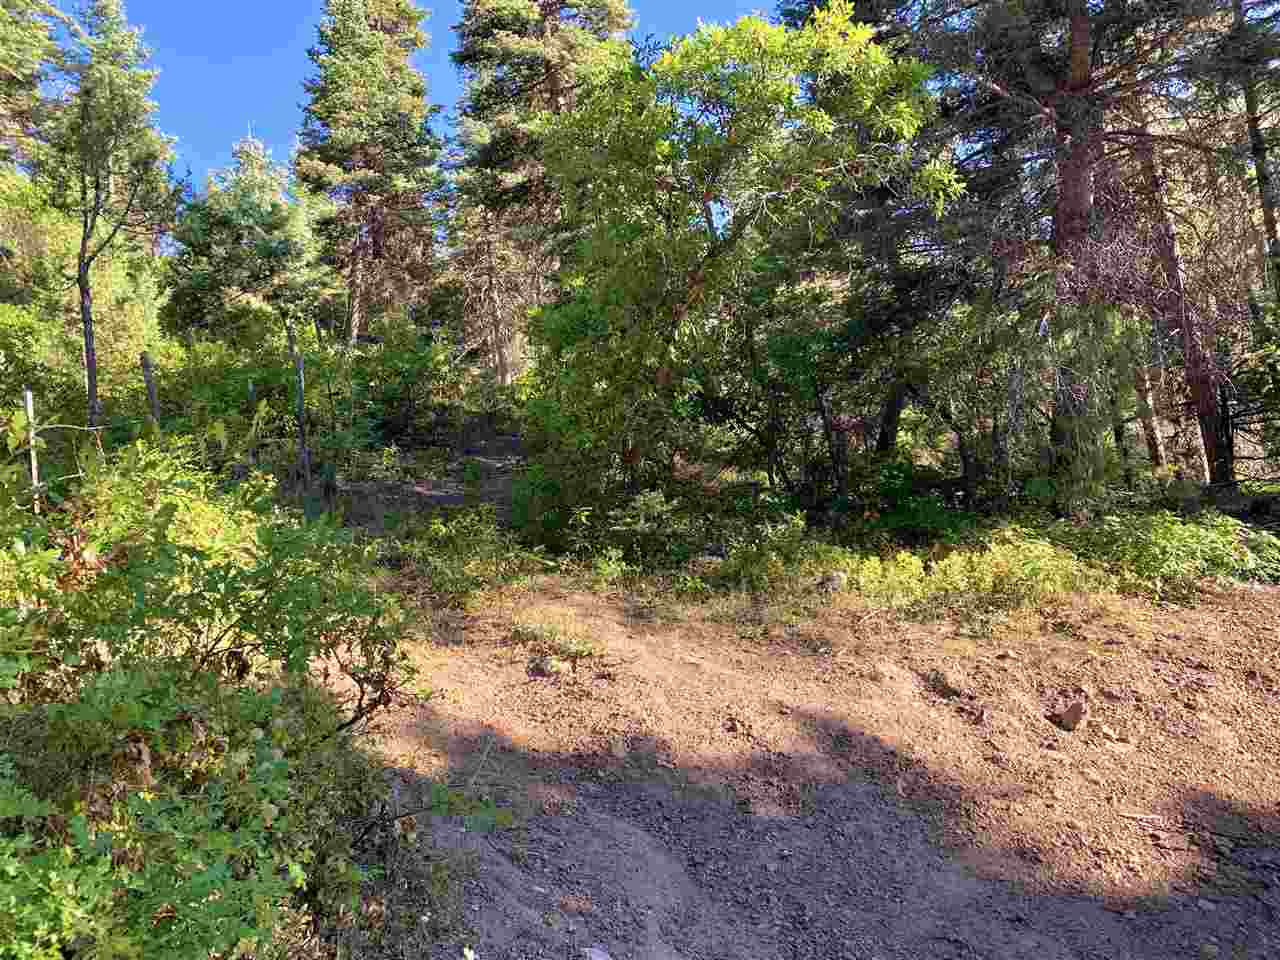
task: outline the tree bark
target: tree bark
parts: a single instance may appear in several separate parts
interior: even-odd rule
[[[1058,117],[1057,170],[1058,195],[1054,219],[1054,245],[1059,256],[1073,258],[1087,238],[1094,205],[1094,169],[1097,156],[1097,116],[1088,92],[1092,77],[1092,26],[1086,0],[1069,0],[1069,60],[1067,76],[1062,84]]]
[[[348,280],[349,332],[349,344],[355,347],[364,324],[365,305],[364,300],[364,280],[366,252],[364,238],[358,238],[354,244],[352,260]]]
[[[1229,483],[1232,458],[1228,451],[1219,450],[1219,389],[1211,358],[1205,348],[1203,324],[1186,292],[1175,230],[1164,201],[1163,182],[1155,157],[1154,145],[1149,138],[1139,138],[1136,147],[1155,230],[1155,241],[1164,276],[1165,288],[1157,303],[1167,330],[1182,341],[1185,376],[1198,423],[1210,483]]]
[[[93,312],[93,298],[89,268],[89,264],[82,264],[77,273],[77,284],[79,291],[80,307],[83,335],[87,404],[88,426],[93,428],[98,426],[102,415],[102,408],[99,396],[96,341]]]
[[[881,455],[893,454],[897,447],[901,418],[908,396],[908,384],[899,378],[890,387],[883,404],[876,446],[876,452]]]
[[[1163,468],[1167,461],[1163,438],[1156,420],[1152,401],[1153,395],[1150,376],[1146,368],[1139,365],[1135,367],[1135,388],[1139,421],[1143,431],[1149,457],[1153,470]]]
[[[1269,149],[1261,129],[1260,110],[1256,76],[1252,64],[1246,64],[1239,80],[1245,103],[1245,116],[1263,220],[1267,253],[1266,261],[1270,284],[1277,303],[1280,303],[1280,235],[1278,231],[1274,187],[1268,165]],[[1248,26],[1244,17],[1243,0],[1233,0],[1234,16],[1234,29],[1237,45],[1244,44]]]

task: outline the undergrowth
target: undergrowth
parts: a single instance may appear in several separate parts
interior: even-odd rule
[[[10,497],[0,511],[0,739],[0,959],[61,960],[65,957],[124,958],[265,957],[288,952],[291,938],[368,922],[362,898],[369,885],[352,842],[385,794],[381,770],[361,749],[359,736],[378,712],[399,698],[414,674],[401,648],[409,618],[393,598],[374,589],[372,552],[331,522],[309,522],[279,506],[270,481],[259,478],[221,489],[190,443],[136,444],[91,464],[77,492],[38,516]],[[455,812],[461,799],[445,792],[430,812]]]
[[[911,501],[907,513],[839,531],[810,526],[801,513],[777,513],[753,520],[741,516],[691,519],[679,504],[647,494],[627,510],[615,511],[608,524],[594,526],[594,552],[579,550],[596,584],[607,585],[639,570],[661,575],[673,592],[685,599],[704,600],[723,590],[762,594],[792,594],[812,589],[855,592],[873,606],[900,607],[964,602],[1004,607],[1038,603],[1055,596],[1103,589],[1163,598],[1188,598],[1207,578],[1280,583],[1280,537],[1211,510],[1188,516],[1165,510],[1119,510],[1087,522],[1056,520],[1030,512],[1018,522],[989,522],[970,514],[946,521]],[[653,538],[696,532],[696,541],[679,549],[664,539],[649,553],[638,530]],[[894,530],[910,530],[901,538],[891,535]]]

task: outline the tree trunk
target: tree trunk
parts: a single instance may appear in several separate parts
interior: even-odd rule
[[[366,253],[363,239],[357,239],[353,251],[353,256],[348,281],[349,331],[349,342],[353,347],[358,343],[358,339],[364,324],[364,278]]]
[[[1153,470],[1163,468],[1167,461],[1163,438],[1156,420],[1152,400],[1153,395],[1150,377],[1147,369],[1140,365],[1135,367],[1135,388],[1139,421],[1143,431],[1149,457]]]
[[[1280,235],[1278,231],[1274,189],[1268,163],[1268,146],[1261,129],[1260,110],[1256,76],[1252,65],[1246,65],[1240,78],[1240,83],[1245,103],[1245,116],[1263,220],[1267,253],[1267,273],[1276,302],[1280,304]],[[1234,30],[1237,35],[1237,44],[1245,43],[1245,35],[1248,29],[1243,8],[1243,0],[1233,0],[1234,14]]]
[[[1054,245],[1059,257],[1073,258],[1087,238],[1094,207],[1094,168],[1097,157],[1099,117],[1088,91],[1092,78],[1092,26],[1086,0],[1069,0],[1070,33],[1068,73],[1061,87],[1057,145],[1057,202],[1054,219]]]
[[[883,404],[876,447],[876,452],[881,455],[888,455],[896,451],[901,418],[908,396],[908,387],[905,381],[898,379],[893,382]]]
[[[86,389],[87,395],[88,427],[98,427],[102,411],[98,388],[98,370],[93,310],[93,299],[88,264],[81,266],[77,274],[83,335]]]
[[[1159,308],[1169,333],[1181,339],[1186,380],[1200,430],[1209,482],[1229,484],[1230,480],[1223,472],[1229,461],[1218,449],[1219,390],[1211,359],[1205,347],[1203,324],[1186,294],[1176,234],[1164,202],[1163,184],[1151,139],[1140,137],[1136,150],[1140,161],[1153,220],[1155,225],[1155,241],[1164,276],[1165,289],[1159,299]]]
[[[1218,415],[1214,423],[1216,434],[1215,450],[1218,460],[1214,473],[1222,479],[1214,480],[1215,484],[1220,484],[1225,488],[1230,489],[1236,487],[1234,444],[1234,426],[1229,395],[1230,385],[1224,382],[1219,384]]]

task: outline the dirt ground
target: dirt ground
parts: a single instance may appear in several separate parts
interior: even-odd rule
[[[688,604],[639,588],[613,590],[550,577],[476,601],[469,610],[435,612],[430,637],[413,654],[434,695],[391,716],[379,747],[396,777],[396,805],[409,810],[430,779],[466,786],[516,811],[516,827],[477,833],[442,817],[420,839],[428,871],[407,872],[384,904],[398,931],[380,949],[384,955],[482,960],[783,960],[1280,958],[1280,589],[1211,589],[1192,607],[1100,595],[1004,614],[964,613],[924,622],[866,608],[850,595],[809,592],[763,604],[740,596]],[[469,441],[486,500],[505,500],[518,453],[517,440]],[[572,638],[577,653],[550,671],[531,636]],[[438,483],[414,492],[428,505],[459,501],[461,493]],[[454,917],[432,916],[446,902]]]
[[[864,609],[852,598],[813,595],[763,607],[741,597],[687,605],[546,579],[488,600],[474,612],[438,614],[434,641],[415,652],[434,697],[397,715],[381,746],[403,775],[406,794],[424,775],[473,784],[519,811],[518,828],[472,835],[450,821],[436,824],[430,843],[470,852],[474,867],[465,888],[467,926],[455,935],[483,960],[580,957],[620,960],[770,960],[774,958],[1280,958],[1280,590],[1223,589],[1186,608],[1111,597],[1084,598],[1040,610],[919,623]],[[562,673],[544,676],[516,624],[540,624],[590,640],[598,652]],[[1088,713],[1074,731],[1062,731],[1048,716],[1079,701]],[[457,944],[434,955],[460,957]]]

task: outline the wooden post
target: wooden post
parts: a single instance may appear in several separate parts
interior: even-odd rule
[[[33,510],[37,516],[40,512],[38,454],[37,447],[37,431],[34,412],[34,403],[32,391],[24,388],[24,398],[26,417],[27,417],[31,480],[33,493]]]
[[[153,363],[147,351],[141,353],[140,362],[148,396],[149,405],[152,417],[158,426],[161,415],[157,386],[155,380]]]

